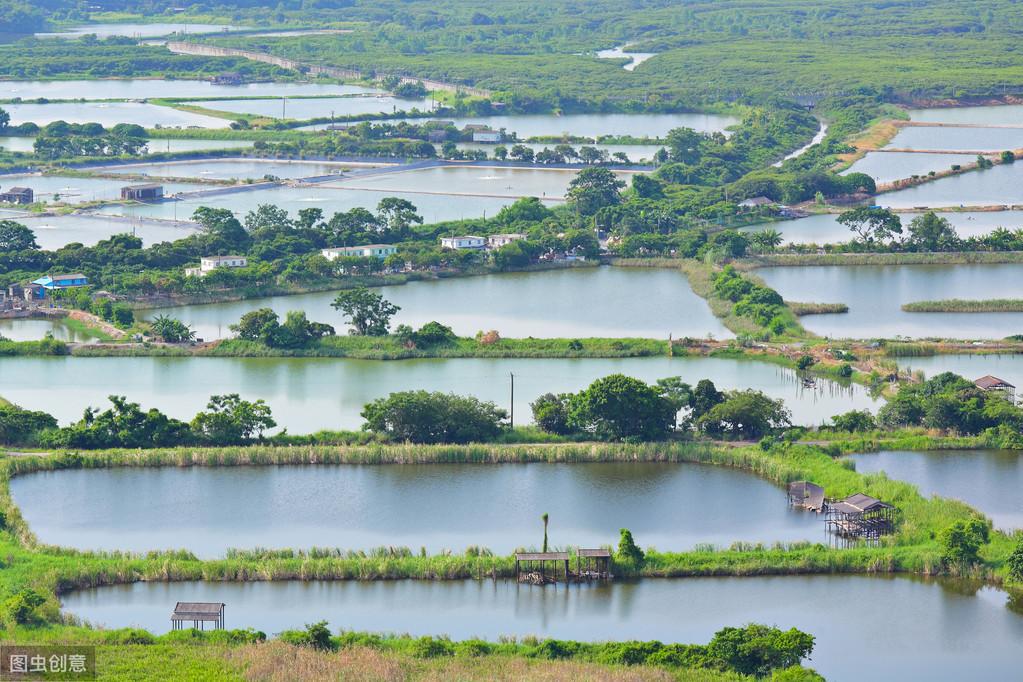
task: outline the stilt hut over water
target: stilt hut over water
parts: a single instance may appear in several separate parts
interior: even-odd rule
[[[828,531],[839,537],[850,539],[875,539],[894,532],[896,508],[892,505],[861,493],[857,493],[842,500],[827,503],[825,521]]]
[[[611,554],[610,550],[602,548],[594,549],[578,548],[576,553],[577,559],[577,574],[580,579],[608,580],[612,578],[610,571]]]
[[[528,552],[528,553],[515,553],[515,563],[516,579],[520,582],[539,584],[557,583],[559,576],[559,564],[562,568],[562,576],[567,584],[570,579],[569,562],[570,558],[568,552]]]
[[[788,489],[788,495],[789,505],[802,508],[819,513],[823,512],[825,507],[824,492],[823,488],[811,482],[805,481],[797,481],[789,484]]]
[[[204,622],[213,622],[213,629],[224,629],[224,619],[225,603],[193,602],[177,602],[171,617],[172,629],[177,630],[183,629],[183,623],[193,621],[193,628],[204,629]]]

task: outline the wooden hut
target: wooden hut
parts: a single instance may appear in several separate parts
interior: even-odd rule
[[[204,622],[212,622],[215,629],[224,629],[224,619],[225,603],[195,602],[177,602],[171,617],[172,629],[177,630],[183,629],[183,622],[193,621],[193,628],[204,629]]]
[[[789,484],[788,489],[788,499],[790,506],[798,507],[819,513],[823,512],[825,508],[824,493],[823,488],[811,482],[805,481],[797,481]]]
[[[589,579],[606,580],[612,577],[610,572],[611,552],[607,549],[602,548],[594,549],[578,548],[576,553],[577,559],[577,576],[582,579]]]
[[[570,578],[569,563],[570,559],[568,552],[527,552],[515,554],[515,569],[517,581],[538,584],[556,583],[558,581],[559,565],[563,566],[562,577],[567,584]]]
[[[827,529],[836,536],[849,539],[875,539],[894,532],[896,510],[894,506],[861,493],[857,493],[842,500],[827,503],[825,521]]]

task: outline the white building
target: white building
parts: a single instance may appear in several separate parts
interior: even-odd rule
[[[493,249],[499,248],[515,241],[521,240],[526,238],[526,235],[521,233],[507,233],[503,234],[497,234],[488,236],[487,241],[488,248]]]
[[[465,235],[467,236],[449,237],[440,237],[440,243],[442,248],[455,249],[485,249],[488,241],[484,238],[479,236]]]
[[[223,256],[217,256],[201,257],[199,268],[186,268],[185,271],[186,276],[192,276],[201,277],[220,267],[230,267],[234,268],[247,266],[247,260],[245,257],[233,255],[227,255]]]
[[[390,244],[372,244],[358,246],[326,248],[321,250],[322,255],[329,260],[332,261],[340,257],[363,257],[367,258],[372,257],[383,259],[397,252],[397,247]]]
[[[500,131],[488,130],[473,131],[472,140],[475,143],[501,143],[504,137]]]

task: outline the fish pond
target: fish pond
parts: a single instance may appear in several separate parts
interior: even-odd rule
[[[18,174],[14,175],[0,175],[0,187],[23,186],[33,189],[36,202],[61,202],[67,204],[72,204],[99,201],[119,200],[121,188],[132,183],[124,179],[31,174]],[[165,195],[204,189],[201,184],[179,183],[163,183]]]
[[[341,97],[309,98],[244,99],[200,101],[191,104],[213,110],[271,118],[302,120],[327,117],[357,116],[371,114],[395,114],[415,110],[428,111],[433,108],[432,100],[423,98],[409,99],[399,98],[370,89],[345,86],[350,90],[355,89],[363,93]],[[379,93],[367,97],[367,93]]]
[[[387,361],[321,358],[91,357],[0,358],[0,384],[4,398],[27,409],[47,410],[63,424],[79,420],[87,406],[109,407],[108,395],[123,395],[147,408],[155,407],[176,418],[188,420],[205,407],[210,395],[236,393],[249,400],[265,399],[278,425],[294,435],[322,430],[357,429],[364,423],[360,414],[365,404],[394,392],[412,390],[442,391],[475,396],[508,410],[512,373],[515,381],[515,424],[531,422],[530,402],[548,392],[557,393],[582,390],[596,379],[619,372],[651,383],[662,377],[679,376],[692,385],[707,377],[721,390],[753,388],[785,401],[797,424],[815,425],[825,422],[833,415],[852,409],[874,409],[877,405],[863,386],[820,380],[815,388],[805,388],[794,371],[770,364],[744,360],[711,358],[549,359],[438,359]]]
[[[226,128],[229,122],[225,119],[197,114],[163,106],[141,102],[54,102],[50,103],[24,103],[6,104],[2,106],[10,115],[10,124],[14,126],[30,122],[43,126],[55,121],[62,120],[69,123],[98,123],[108,128],[120,123],[136,124],[148,128]]]
[[[1010,205],[1023,204],[1023,163],[998,164],[988,169],[972,171],[939,179],[896,191],[879,194],[874,202],[879,206],[895,208]]]
[[[96,340],[96,336],[87,330],[69,326],[62,320],[58,318],[43,319],[25,318],[16,318],[12,319],[0,319],[0,337],[11,340],[18,341],[40,340],[48,333],[60,340],[75,342],[87,342]]]
[[[1001,338],[1023,332],[1023,313],[907,313],[900,308],[903,304],[920,301],[959,298],[964,299],[1023,298],[1023,264],[961,264],[957,265],[883,265],[799,267],[793,266],[761,268],[755,272],[787,300],[802,300],[811,292],[814,302],[845,303],[850,307],[848,313],[807,316],[801,320],[807,329],[820,335],[841,338],[895,337],[980,339]]]
[[[199,80],[134,79],[97,79],[93,80],[22,81],[0,81],[0,99],[20,98],[24,100],[43,98],[51,100],[93,99],[121,99],[132,100],[157,98],[248,97],[321,96],[375,93],[382,91],[359,86],[311,83],[287,83],[265,82],[225,85]]]
[[[375,289],[401,308],[392,321],[392,325],[407,324],[417,327],[434,320],[449,326],[460,336],[473,336],[479,331],[497,330],[504,337],[572,338],[593,337],[639,337],[667,339],[669,334],[679,337],[727,337],[731,334],[711,312],[705,301],[693,292],[681,271],[670,269],[601,267],[595,266],[418,281],[403,285]],[[270,306],[282,316],[289,310],[305,310],[309,319],[326,322],[343,329],[343,320],[331,305],[337,293],[328,291],[290,296],[269,297],[214,304],[179,306],[146,311],[146,315],[167,314],[185,321],[205,340],[230,336],[229,325],[251,310]]]
[[[746,232],[757,232],[767,230],[775,230],[781,233],[784,243],[805,244],[830,244],[850,241],[857,236],[837,220],[840,214],[834,213],[812,215],[802,219],[768,222],[742,229]],[[953,225],[960,237],[972,237],[985,235],[1000,227],[1012,230],[1023,228],[1023,211],[1013,210],[1004,211],[967,211],[939,212],[939,216],[947,220]],[[905,230],[909,223],[922,213],[900,213],[899,217]]]
[[[87,469],[37,473],[16,477],[11,487],[18,506],[41,542],[85,550],[129,550],[186,549],[204,558],[222,557],[229,548],[290,548],[335,547],[365,551],[379,546],[406,546],[417,552],[422,546],[431,554],[449,550],[460,553],[473,544],[506,556],[521,547],[540,549],[542,513],[551,515],[550,538],[553,546],[600,546],[616,543],[620,527],[628,527],[642,542],[666,550],[685,550],[703,544],[726,547],[737,541],[756,543],[825,541],[824,523],[819,516],[788,507],[784,490],[741,470],[704,465],[630,462],[569,464],[447,464]]]
[[[956,128],[948,127],[911,126],[901,128],[886,147],[893,149],[909,149],[978,152],[998,152],[1006,150],[1014,150],[1023,147],[1023,128],[971,127]]]
[[[908,482],[917,486],[924,495],[934,495],[961,500],[990,517],[998,529],[1023,529],[1023,497],[1019,494],[1023,489],[1023,455],[1017,451],[987,450],[935,450],[931,451],[888,451],[855,455],[849,458],[855,462],[857,471],[864,473],[883,471],[891,478]]]
[[[266,175],[284,179],[291,179],[338,175],[344,170],[353,168],[353,164],[304,161],[286,161],[239,159],[210,159],[129,164],[91,169],[103,173],[143,175],[155,178],[175,177],[214,180],[263,179]]]
[[[952,166],[957,164],[961,166],[976,161],[976,156],[964,154],[923,153],[911,152],[874,152],[866,154],[841,174],[864,173],[870,176],[878,183],[886,183],[915,176],[926,176],[931,170],[935,172],[949,170]]]
[[[721,628],[759,622],[785,628],[796,627],[815,636],[814,652],[807,664],[830,680],[876,679],[957,682],[966,679],[1007,680],[1016,678],[1023,653],[1023,615],[1006,607],[1007,593],[971,583],[903,577],[822,575],[808,576],[659,579],[592,585],[526,586],[510,581],[345,581],[140,583],[72,592],[61,596],[65,609],[80,618],[109,627],[141,626],[156,632],[169,631],[171,611],[177,601],[224,601],[228,628],[252,627],[270,634],[325,618],[332,629],[408,633],[417,636],[445,633],[458,640],[476,636],[495,641],[503,635],[600,641],[625,639],[704,644]]]
[[[88,246],[117,234],[130,234],[140,237],[146,245],[167,241],[172,241],[189,236],[195,231],[195,225],[187,222],[159,221],[81,213],[60,215],[29,215],[12,219],[30,228],[34,232],[37,244],[43,249],[54,250],[75,242]]]

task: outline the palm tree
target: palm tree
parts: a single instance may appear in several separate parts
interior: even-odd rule
[[[548,534],[547,530],[548,528],[549,514],[545,512],[541,516],[544,526],[544,536],[543,541],[542,552],[546,553],[548,550]]]

